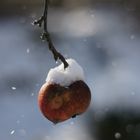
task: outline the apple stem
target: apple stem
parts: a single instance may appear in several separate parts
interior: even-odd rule
[[[45,0],[45,4],[44,11],[43,15],[37,20],[36,20],[32,23],[35,25],[39,25],[37,26],[42,27],[42,23],[43,25],[43,32],[41,36],[42,41],[43,40],[46,40],[48,44],[49,49],[52,53],[56,62],[58,59],[61,60],[64,65],[64,69],[68,67],[69,65],[62,54],[56,50],[56,48],[54,47],[49,31],[48,33],[47,25],[48,19],[47,21],[48,9],[48,1],[50,0]]]

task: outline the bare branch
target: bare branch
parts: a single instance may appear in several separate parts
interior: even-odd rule
[[[61,60],[64,65],[64,69],[68,67],[69,66],[65,59],[63,55],[56,50],[54,46],[50,35],[47,28],[47,22],[48,8],[48,0],[45,0],[45,4],[44,11],[43,15],[37,20],[35,20],[33,24],[35,25],[39,25],[37,26],[42,27],[42,23],[43,25],[43,30],[44,30],[42,35],[41,38],[42,40],[46,40],[48,44],[49,49],[53,54],[55,60],[56,62],[59,58]]]

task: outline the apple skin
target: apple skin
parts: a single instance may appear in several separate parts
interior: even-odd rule
[[[64,121],[70,118],[85,112],[88,107],[90,103],[91,97],[91,93],[89,88],[86,83],[80,80],[81,81],[77,81],[66,87],[62,86],[58,84],[51,84],[45,83],[41,88],[39,92],[38,99],[38,103],[41,111],[46,118],[54,123],[56,123]]]

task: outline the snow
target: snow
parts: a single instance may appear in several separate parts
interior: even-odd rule
[[[34,93],[31,93],[31,96],[34,96]]]
[[[28,53],[30,53],[30,49],[28,47],[26,51]]]
[[[15,132],[15,130],[12,130],[10,133],[12,136]]]
[[[58,66],[54,68],[50,69],[50,70],[47,76],[46,81],[49,84],[56,83],[54,84],[59,84],[63,86],[67,86],[76,81],[82,80],[83,82],[84,80],[84,72],[81,66],[73,59],[66,59],[67,63],[68,61],[69,66],[65,69],[64,70],[64,66],[65,65],[61,64]]]
[[[121,137],[121,135],[118,131],[116,134],[115,132],[115,137],[116,139],[120,139]]]
[[[11,86],[12,90],[16,90],[16,87],[12,87]]]

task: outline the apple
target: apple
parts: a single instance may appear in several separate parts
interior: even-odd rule
[[[90,103],[91,97],[91,93],[89,88],[85,82],[81,80],[80,80],[73,82],[67,86],[63,86],[59,84],[53,83],[44,83],[39,92],[38,99],[38,103],[41,111],[46,118],[54,123],[62,122],[66,120],[81,114],[85,112],[87,109]]]

